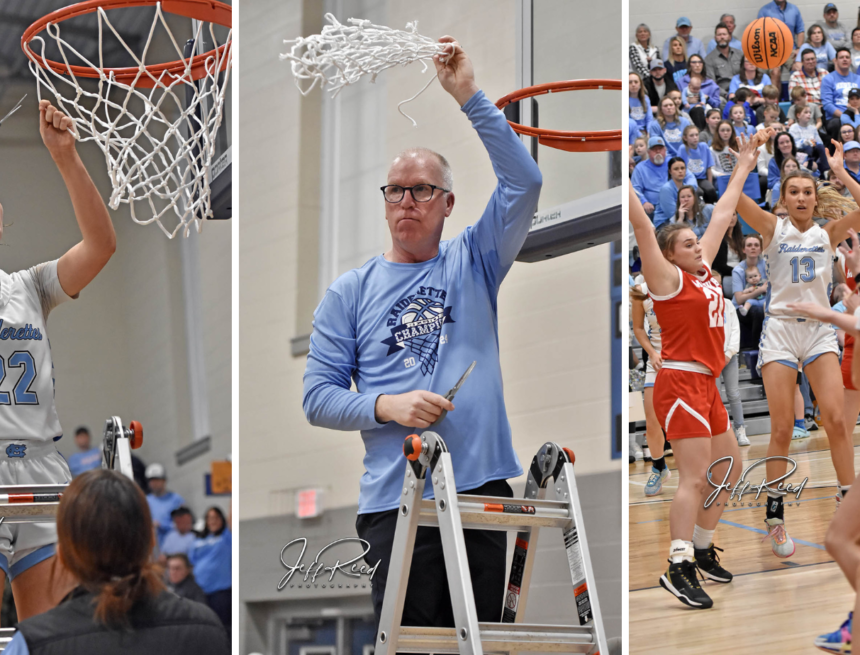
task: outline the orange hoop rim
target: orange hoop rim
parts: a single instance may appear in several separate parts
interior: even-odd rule
[[[76,77],[95,79],[100,77],[97,69],[43,59],[30,48],[30,43],[34,37],[46,29],[49,23],[59,23],[68,19],[96,12],[100,7],[106,10],[160,5],[164,11],[196,20],[208,22],[232,29],[232,10],[230,6],[216,0],[161,0],[113,0],[88,0],[56,10],[29,26],[22,36],[21,47],[27,57],[41,67],[62,75],[72,75]],[[137,68],[103,68],[103,73],[121,83],[132,87],[153,88],[157,82]],[[180,60],[144,66],[151,76],[157,79],[166,72],[176,76],[182,75],[186,69],[186,63]],[[198,80],[206,75],[205,61],[221,53],[229,44],[224,44],[215,49],[192,58],[191,69],[191,79]],[[220,70],[225,70],[227,62],[225,58]]]
[[[531,127],[508,121],[509,124],[516,133],[537,138],[540,144],[571,152],[587,152],[620,151],[622,147],[622,130],[584,131],[563,131]],[[512,103],[535,96],[558,92],[582,90],[621,90],[621,80],[595,79],[593,80],[575,80],[555,82],[526,87],[505,96],[495,103],[500,110]]]

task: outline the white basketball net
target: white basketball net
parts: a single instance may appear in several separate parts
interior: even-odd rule
[[[322,89],[328,84],[334,98],[347,85],[355,83],[364,75],[371,75],[371,82],[375,82],[377,75],[384,70],[399,65],[404,66],[419,60],[423,65],[422,73],[427,70],[427,61],[437,54],[445,55],[445,45],[417,33],[417,21],[408,23],[404,32],[373,24],[368,20],[349,18],[350,27],[340,23],[330,12],[324,16],[331,24],[323,27],[321,34],[284,41],[285,44],[293,44],[290,52],[280,55],[281,60],[290,60],[295,82],[302,95],[306,95],[319,83]],[[434,76],[416,95],[398,104],[398,111],[416,125],[415,121],[399,108],[419,95],[437,78]]]
[[[170,29],[158,2],[142,55],[134,54],[111,24],[104,9],[98,7],[99,64],[91,63],[61,37],[61,24],[49,23],[44,33],[56,42],[67,70],[66,74],[59,74],[47,67],[44,40],[40,34],[31,39],[30,69],[36,77],[39,99],[43,85],[55,97],[55,106],[75,120],[77,141],[94,141],[103,152],[112,186],[109,206],[115,210],[122,204],[128,204],[134,222],[144,225],[156,222],[169,239],[181,231],[188,237],[192,223],[200,232],[204,218],[211,217],[210,176],[232,62],[232,29],[227,36],[224,49],[219,51],[213,25],[209,23],[208,32],[215,49],[205,63],[205,77],[196,81],[192,79],[192,58],[186,58]],[[135,61],[139,71],[136,79],[150,78],[154,88],[139,88],[117,81],[113,73],[106,75],[103,57],[103,30],[109,29]],[[146,56],[160,24],[186,68],[178,75],[164,71],[156,77],[146,70]],[[98,73],[97,91],[85,90],[70,69],[69,55],[76,57],[75,65],[86,65]],[[204,22],[199,22],[194,41],[199,44]]]

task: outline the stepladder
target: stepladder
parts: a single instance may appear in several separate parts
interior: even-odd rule
[[[397,653],[458,653],[462,655],[480,655],[484,653],[569,652],[609,655],[575,479],[573,453],[551,442],[543,445],[530,464],[523,499],[457,494],[451,455],[440,435],[427,430],[420,436],[410,435],[403,446],[407,460],[375,650],[375,655],[393,655]],[[418,526],[430,526],[439,528],[455,626],[450,628],[401,626],[411,565],[414,549]],[[524,624],[539,529],[550,528],[560,529],[573,587],[568,625]],[[516,531],[515,546],[499,623],[479,622],[466,551],[463,529]],[[428,477],[435,493],[433,499],[422,498]],[[549,489],[554,492],[554,499],[546,498]]]
[[[52,523],[56,521],[61,498],[66,489],[67,484],[34,484],[30,485],[0,485],[0,515],[4,524],[40,523]],[[141,424],[132,420],[126,428],[119,417],[114,416],[106,420],[102,449],[102,468],[115,470],[134,480],[130,450],[138,448],[142,445],[143,431]],[[15,628],[0,628],[0,651],[4,650],[16,633]]]

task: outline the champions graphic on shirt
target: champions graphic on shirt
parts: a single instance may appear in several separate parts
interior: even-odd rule
[[[421,286],[416,293],[399,300],[390,310],[387,323],[392,335],[381,342],[389,346],[387,356],[398,353],[408,347],[420,360],[422,375],[432,374],[435,367],[440,336],[443,324],[455,322],[450,315],[451,307],[445,307],[444,302],[447,294],[445,290]]]
[[[673,143],[682,141],[682,131],[678,128],[672,128],[670,129],[664,128],[664,136],[666,140]]]
[[[688,164],[688,171],[695,175],[698,175],[705,172],[704,163],[702,159],[689,159]]]

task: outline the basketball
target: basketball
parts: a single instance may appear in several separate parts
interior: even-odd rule
[[[793,36],[787,25],[780,20],[768,17],[757,19],[748,25],[743,34],[742,46],[745,57],[758,68],[767,70],[779,67],[787,61],[791,54],[794,43]]]

